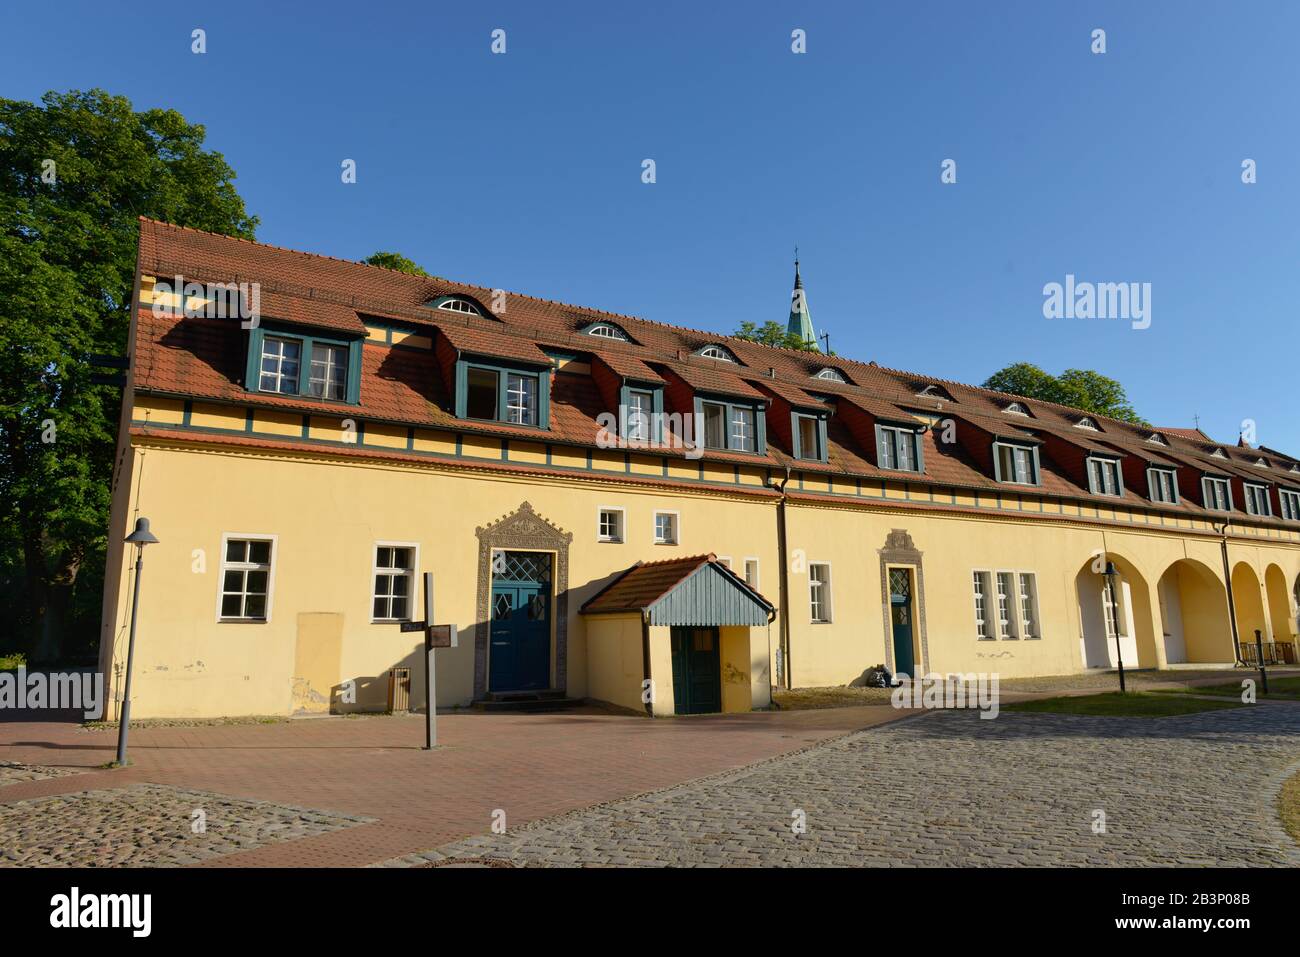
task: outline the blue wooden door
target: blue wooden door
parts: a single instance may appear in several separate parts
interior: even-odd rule
[[[506,551],[495,556],[490,614],[489,690],[496,692],[542,690],[550,686],[550,623],[551,617],[550,554]]]
[[[895,665],[894,672],[914,678],[915,661],[912,618],[911,583],[911,573],[906,569],[889,569],[890,611]]]

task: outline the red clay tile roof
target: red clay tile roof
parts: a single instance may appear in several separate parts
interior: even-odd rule
[[[1210,458],[1211,439],[1199,430],[1141,426],[1090,414],[1103,430],[1095,433],[1074,428],[1080,410],[840,357],[764,346],[750,341],[433,277],[423,277],[141,219],[138,268],[142,274],[217,282],[259,282],[266,317],[360,335],[363,315],[437,328],[457,347],[509,359],[549,362],[543,348],[597,355],[618,374],[638,378],[679,378],[693,389],[752,399],[764,397],[746,378],[787,399],[809,392],[851,402],[878,418],[913,422],[912,411],[963,419],[1003,437],[1054,436],[1081,449],[1133,455],[1150,462],[1155,455],[1196,470],[1214,470],[1241,477],[1288,479],[1284,468],[1262,470],[1248,462],[1263,451],[1227,446],[1229,460]],[[608,410],[590,376],[560,372],[553,377],[551,430],[459,420],[452,416],[445,383],[432,353],[366,342],[360,408],[293,397],[278,397],[243,390],[244,336],[234,320],[159,318],[139,309],[133,385],[140,390],[266,406],[372,417],[414,425],[437,426],[594,447],[598,415]],[[997,484],[962,448],[942,445],[925,433],[925,475],[879,470],[836,415],[828,425],[828,464],[795,461],[772,444],[763,456],[707,450],[705,460],[767,465],[975,489],[1020,490]],[[1117,499],[1093,497],[1044,453],[1040,492],[1111,503]],[[451,293],[471,297],[489,311],[485,319],[428,308],[427,302]],[[626,344],[579,333],[581,326],[602,320],[616,323],[636,341]],[[743,365],[696,358],[690,353],[710,341],[725,344]],[[953,401],[915,395],[917,384],[939,384]],[[812,378],[824,367],[837,368],[852,384]],[[1031,417],[1009,415],[1001,410],[1013,400],[1030,409]],[[1163,433],[1171,445],[1154,447],[1145,441],[1153,430]],[[1128,491],[1122,504],[1144,504],[1142,497]],[[1190,512],[1202,511],[1192,502],[1175,507]],[[1283,464],[1297,459],[1268,451]]]
[[[645,563],[637,563],[623,573],[585,603],[580,610],[584,614],[596,614],[641,611],[648,609],[707,564],[712,563],[741,590],[746,592],[769,609],[772,605],[720,562],[712,553]]]

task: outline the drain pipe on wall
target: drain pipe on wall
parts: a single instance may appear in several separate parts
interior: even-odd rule
[[[1228,553],[1227,540],[1227,530],[1231,523],[1230,519],[1221,524],[1215,523],[1213,527],[1220,536],[1221,555],[1225,580],[1230,623],[1236,661],[1239,666],[1243,664],[1240,648],[1240,638],[1236,619],[1235,604]]]
[[[779,687],[789,690],[791,686],[790,640],[789,585],[788,579],[789,567],[787,552],[786,516],[786,486],[790,479],[790,467],[785,468],[785,477],[779,482],[769,480],[770,486],[778,492],[780,496],[777,504],[777,537],[779,568],[779,595],[781,623],[779,645],[781,671]]]

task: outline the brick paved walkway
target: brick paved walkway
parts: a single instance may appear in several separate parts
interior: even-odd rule
[[[585,709],[553,715],[455,714],[439,716],[440,750],[422,752],[424,726],[422,717],[300,720],[275,724],[133,729],[131,739],[132,768],[110,771],[99,768],[114,757],[116,732],[79,730],[72,724],[0,723],[0,760],[57,769],[82,769],[82,773],[24,781],[17,773],[0,780],[0,803],[149,782],[337,814],[375,818],[374,822],[204,859],[201,866],[314,866],[371,864],[489,831],[494,810],[503,809],[510,827],[747,765],[900,716],[892,707],[875,707],[652,720]]]
[[[971,712],[939,712],[857,734],[753,767],[572,814],[501,835],[482,836],[444,846],[424,859],[488,856],[521,865],[749,865],[1058,866],[1113,865],[1300,866],[1300,852],[1278,824],[1273,802],[1282,779],[1300,764],[1300,705],[1278,704],[1158,719],[1103,718],[1007,713],[986,722]],[[797,811],[806,816],[807,832],[796,837],[791,829]],[[1093,833],[1096,810],[1105,811],[1105,834]],[[423,863],[421,857],[391,863]]]

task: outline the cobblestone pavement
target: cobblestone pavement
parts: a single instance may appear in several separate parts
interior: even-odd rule
[[[389,865],[418,865],[453,858],[491,857],[522,866],[622,865],[1131,866],[1143,865],[1300,866],[1300,852],[1276,820],[1275,795],[1288,770],[1300,766],[1300,706],[1263,705],[1251,708],[1154,719],[1090,717],[1003,712],[996,720],[980,720],[975,712],[939,712],[872,729],[746,768],[539,822],[503,835],[485,835],[393,861]],[[807,832],[796,837],[791,827],[799,810],[806,816]],[[1105,834],[1093,833],[1096,811],[1105,811]]]
[[[80,773],[81,769],[56,768],[33,765],[28,765],[5,761],[0,761],[0,787],[22,782],[38,781]]]
[[[163,785],[139,784],[123,788],[88,790],[0,805],[0,867],[45,866],[172,866],[191,864],[224,854],[321,834],[365,823],[371,819],[308,810]],[[201,821],[202,832],[194,831]]]

